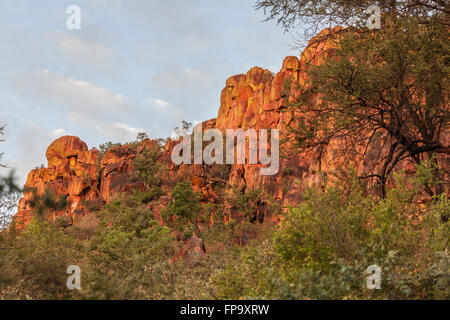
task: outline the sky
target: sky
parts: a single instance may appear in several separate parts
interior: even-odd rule
[[[91,148],[108,141],[125,143],[134,140],[139,132],[146,131],[151,138],[170,137],[174,129],[184,120],[194,123],[216,117],[220,106],[220,93],[228,76],[247,72],[253,65],[279,72],[284,56],[300,54],[291,50],[292,37],[274,22],[264,22],[264,12],[255,11],[253,0],[68,0],[1,0],[0,5],[0,124],[6,124],[6,141],[0,144],[0,152],[6,153],[1,161],[15,170],[19,185],[23,184],[29,171],[43,163],[46,167],[45,151],[52,141],[64,135],[77,135]],[[81,10],[81,29],[69,31],[66,22],[70,15],[66,12],[69,5],[77,5]],[[7,174],[3,168],[0,174]]]

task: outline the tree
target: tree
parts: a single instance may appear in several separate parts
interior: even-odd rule
[[[3,125],[4,126],[0,126],[0,136],[2,137],[4,136],[5,126]],[[7,167],[4,164],[0,163],[0,167],[5,168]],[[4,154],[2,151],[0,154],[0,160],[1,160]],[[0,142],[4,142],[5,141],[4,139],[0,139]]]
[[[33,219],[20,236],[6,237],[0,244],[0,294],[3,298],[10,299],[68,299],[75,293],[67,290],[66,281],[68,276],[66,272],[68,265],[78,265],[80,254],[83,250],[83,246],[79,244],[54,224],[40,219]]]
[[[108,150],[112,148],[119,147],[123,146],[119,143],[106,142],[108,143],[101,144],[99,145],[99,149],[101,156],[105,155]]]
[[[17,206],[20,196],[21,191],[15,183],[14,173],[12,170],[7,177],[0,176],[0,231],[3,229],[8,227],[11,221],[12,217],[13,211]],[[4,136],[5,126],[0,126],[0,136]],[[6,168],[8,167],[0,162],[0,168]],[[5,153],[0,153],[0,161],[4,154]],[[0,142],[4,142],[4,139],[0,139]]]
[[[186,231],[186,226],[193,226],[196,232],[199,232],[198,222],[198,218],[201,208],[199,197],[193,190],[190,182],[180,182],[173,188],[171,195],[173,200],[166,209],[164,214],[166,218],[166,222],[180,231]]]
[[[145,132],[139,132],[136,138],[138,141],[142,141],[149,138],[149,135]]]
[[[360,30],[366,26],[367,20],[370,14],[368,8],[375,4],[379,7],[382,14],[397,18],[414,17],[418,19],[418,22],[425,24],[441,24],[445,26],[449,26],[450,5],[448,1],[442,0],[379,0],[377,1],[369,0],[262,0],[256,0],[256,10],[263,10],[268,16],[267,20],[275,19],[286,31],[300,27],[304,29],[304,34],[306,41],[317,34],[321,30],[325,28],[331,28],[338,25],[345,27],[353,27]],[[315,39],[318,41],[322,39]]]
[[[26,192],[30,192],[33,194],[32,201],[29,202],[33,210],[33,213],[36,218],[43,220],[45,219],[49,212],[56,211],[60,211],[66,209],[68,202],[66,196],[62,195],[58,196],[50,189],[47,187],[42,195],[38,195],[38,192],[36,188],[29,188],[24,190]]]
[[[159,154],[158,150],[152,150],[144,149],[141,153],[136,156],[133,162],[133,165],[137,173],[137,177],[144,182],[146,190],[152,187],[160,187],[162,180],[162,175],[163,165],[158,162]]]
[[[0,231],[5,228],[9,226],[12,220],[12,216],[14,211],[17,206],[20,197],[20,193],[17,191],[0,191]]]
[[[189,134],[192,127],[193,126],[192,123],[182,120],[181,128],[177,126],[177,127],[174,128],[174,132],[177,137],[181,137]]]
[[[413,8],[413,1],[380,1],[380,6],[385,13],[382,30],[361,29],[362,14],[358,14],[353,28],[337,29],[339,34],[329,34],[327,41],[332,41],[335,50],[318,65],[309,64],[305,67],[310,82],[300,89],[301,94],[291,106],[295,110],[300,111],[296,127],[292,131],[296,147],[301,149],[322,148],[328,144],[332,138],[343,138],[360,145],[366,150],[381,136],[388,149],[378,170],[360,178],[375,178],[379,180],[382,196],[386,196],[386,183],[390,174],[400,161],[410,157],[418,164],[425,160],[435,167],[435,181],[442,181],[443,177],[436,160],[438,154],[450,155],[450,147],[443,144],[443,137],[449,134],[450,109],[448,105],[450,61],[449,56],[448,28],[443,17],[447,12],[448,5],[438,1],[414,1],[421,4]],[[353,21],[347,16],[355,10],[361,13],[370,2],[338,1],[258,1],[260,9],[272,6],[271,17],[279,17],[279,21],[287,27],[292,26],[298,18],[306,16],[318,22],[326,15],[331,23],[343,22],[348,25]],[[439,182],[433,190],[430,186],[424,186],[429,195],[442,194],[443,184]],[[440,8],[429,7],[432,3],[441,4]]]

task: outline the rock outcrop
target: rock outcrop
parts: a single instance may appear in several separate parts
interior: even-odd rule
[[[270,209],[269,202],[278,204],[279,208],[297,204],[301,199],[302,191],[313,184],[322,187],[331,182],[341,169],[352,163],[360,173],[369,172],[379,165],[386,152],[387,137],[380,136],[372,141],[367,150],[363,146],[341,138],[335,138],[322,148],[308,151],[300,154],[287,154],[281,159],[279,173],[273,176],[261,176],[260,171],[261,165],[239,164],[232,165],[225,178],[211,180],[211,172],[216,170],[215,166],[195,165],[176,165],[172,163],[170,155],[177,141],[169,140],[161,150],[159,161],[167,165],[168,173],[163,182],[170,188],[172,181],[191,180],[195,191],[200,192],[204,197],[203,201],[215,203],[222,201],[215,192],[214,186],[218,183],[227,184],[227,188],[241,192],[256,190],[262,190],[265,197],[257,202],[257,222],[277,221],[278,215]],[[48,168],[35,169],[30,172],[25,187],[24,197],[20,200],[18,212],[15,217],[17,224],[23,226],[30,220],[34,197],[42,195],[47,188],[68,200],[69,206],[64,210],[54,213],[54,217],[65,216],[72,224],[89,211],[90,205],[101,205],[108,202],[117,193],[131,192],[135,190],[144,191],[144,184],[136,179],[133,166],[133,159],[145,149],[159,149],[157,141],[144,140],[139,147],[123,146],[109,149],[103,157],[97,149],[89,150],[86,144],[76,137],[66,136],[55,141],[47,149]],[[284,59],[280,72],[274,75],[270,71],[255,66],[245,74],[233,76],[226,80],[226,85],[221,94],[220,106],[217,118],[205,121],[202,129],[215,128],[223,131],[227,129],[280,129],[280,139],[286,138],[301,110],[294,111],[287,108],[289,102],[307,82],[306,70],[309,64],[318,64],[326,55],[333,54],[333,47],[326,41],[312,42],[300,57],[290,56]],[[169,198],[169,192],[160,201],[149,205],[157,216]],[[398,166],[406,169],[408,173],[413,174],[416,169],[408,158]],[[242,218],[244,214],[237,212],[225,203],[228,217]],[[318,39],[331,31],[327,29],[318,34]],[[281,149],[290,150],[282,144]],[[448,165],[448,158],[444,162]]]
[[[29,173],[24,189],[24,197],[20,200],[16,217],[16,221],[19,226],[24,225],[30,220],[33,203],[36,197],[42,196],[47,189],[52,191],[55,195],[66,198],[70,203],[69,218],[72,220],[76,219],[79,208],[80,209],[82,201],[94,201],[98,199],[95,189],[97,183],[99,151],[94,149],[89,151],[87,145],[77,137],[66,136],[54,141],[48,148],[46,154],[48,162],[48,167],[35,169]],[[63,215],[63,212],[57,212],[55,216]]]
[[[203,240],[195,236],[190,237],[183,246],[174,257],[173,262],[182,261],[186,264],[192,266],[200,263],[205,260],[206,256],[206,249]]]

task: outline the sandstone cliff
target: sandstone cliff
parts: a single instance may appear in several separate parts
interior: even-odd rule
[[[89,150],[86,144],[77,137],[67,136],[54,141],[47,150],[48,167],[32,170],[29,174],[25,187],[24,197],[20,201],[16,221],[19,227],[25,225],[31,218],[33,198],[43,194],[46,189],[52,190],[56,195],[65,197],[69,204],[65,210],[53,212],[53,218],[63,216],[68,218],[69,223],[76,223],[79,218],[87,214],[93,205],[100,206],[108,202],[114,194],[128,192],[135,190],[144,191],[144,184],[136,179],[132,163],[137,154],[146,149],[159,148],[156,141],[144,140],[139,147],[124,146],[110,149],[103,155],[96,149]],[[353,164],[360,173],[369,172],[378,166],[385,153],[386,137],[381,136],[371,142],[367,150],[362,146],[340,138],[332,139],[328,145],[318,150],[309,150],[300,154],[290,153],[289,144],[280,146],[284,153],[278,174],[271,176],[260,176],[260,165],[232,165],[226,181],[229,189],[238,189],[240,193],[261,189],[265,196],[257,204],[258,213],[256,218],[259,222],[270,221],[277,221],[278,215],[270,209],[268,202],[277,203],[281,210],[289,204],[294,205],[300,201],[303,190],[312,185],[322,187],[331,182],[343,167]],[[235,75],[226,80],[226,85],[222,92],[218,117],[203,123],[203,128],[216,128],[220,130],[241,128],[268,129],[280,129],[281,139],[288,137],[289,131],[301,109],[293,111],[288,108],[290,90],[293,96],[307,82],[305,70],[309,63],[316,64],[327,55],[334,51],[327,41],[313,42],[299,57],[291,56],[285,58],[281,70],[276,74],[256,66],[245,74]],[[167,165],[168,171],[165,181],[168,195],[161,197],[160,201],[150,204],[151,208],[157,215],[169,200],[170,181],[189,179],[195,190],[203,194],[205,202],[221,202],[215,191],[215,186],[219,181],[210,179],[211,166],[199,165],[187,165],[175,166],[169,158],[176,141],[168,140],[162,149],[159,161]],[[411,174],[416,170],[411,160],[406,159],[399,166]],[[241,213],[235,211],[224,203],[230,217],[242,217]],[[325,35],[330,30],[324,30],[318,37]]]

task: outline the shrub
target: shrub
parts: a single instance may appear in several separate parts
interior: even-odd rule
[[[157,161],[159,156],[159,152],[154,150],[148,150],[146,149],[137,155],[133,161],[133,165],[137,173],[137,178],[144,182],[146,188],[148,189],[152,187],[159,187],[162,182],[162,173],[163,167],[161,163]]]
[[[200,214],[202,208],[200,204],[199,195],[193,191],[192,187],[190,182],[179,182],[173,189],[171,193],[173,200],[164,211],[163,214],[165,221],[168,225],[180,231],[190,233],[194,232],[198,233],[199,231],[198,221]]]
[[[74,238],[81,240],[89,240],[95,233],[98,227],[99,223],[98,219],[93,213],[89,213],[81,218],[76,224],[67,229],[68,234]]]
[[[159,199],[164,193],[160,187],[156,186],[154,187],[153,187],[149,190],[145,192],[135,194],[136,199],[140,202],[145,204]]]
[[[450,295],[450,268],[448,251],[449,223],[441,223],[441,213],[449,211],[448,200],[442,197],[431,203],[419,205],[413,200],[417,198],[420,184],[427,180],[420,177],[404,182],[404,177],[400,175],[397,180],[397,187],[390,190],[386,198],[377,201],[365,193],[356,180],[339,188],[329,188],[326,192],[316,189],[308,190],[301,205],[290,209],[284,217],[282,224],[267,242],[243,248],[239,258],[228,266],[216,277],[217,295],[226,299],[248,299],[252,298],[285,299],[448,299]],[[372,290],[366,289],[366,269],[373,264],[382,268],[382,290]]]
[[[7,298],[55,299],[68,298],[72,296],[72,292],[67,289],[66,282],[68,276],[66,272],[67,268],[71,265],[79,265],[82,248],[76,241],[66,235],[63,231],[52,224],[36,218],[27,227],[23,235],[5,240],[0,245],[0,296]],[[12,289],[15,295],[10,297],[6,294]]]
[[[155,299],[163,292],[164,282],[161,278],[161,274],[174,252],[173,247],[173,239],[167,227],[160,226],[153,218],[152,212],[145,208],[140,207],[136,201],[128,198],[115,199],[102,213],[104,217],[100,228],[90,243],[89,270],[87,277],[87,289],[79,294],[84,298],[117,299]]]

